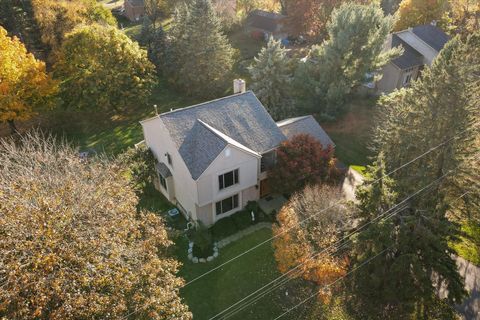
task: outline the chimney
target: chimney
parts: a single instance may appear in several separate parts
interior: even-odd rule
[[[246,92],[246,82],[242,79],[235,79],[233,82],[234,90],[234,94],[242,93]]]

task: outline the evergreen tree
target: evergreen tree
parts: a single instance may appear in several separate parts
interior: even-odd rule
[[[286,54],[286,50],[282,46],[280,41],[270,38],[267,46],[262,49],[258,56],[254,59],[254,63],[249,69],[252,80],[252,89],[274,119],[279,120],[288,116],[291,112],[289,108],[292,102],[289,97],[289,88],[291,77],[290,61]]]
[[[173,70],[173,79],[177,85],[191,95],[205,98],[218,96],[226,89],[225,84],[231,71],[233,63],[233,50],[226,37],[221,31],[220,22],[214,11],[210,0],[194,0],[187,9],[182,9],[176,12],[173,29],[171,33],[172,38]]]
[[[394,49],[387,51],[383,51],[385,41],[393,26],[393,17],[384,15],[379,6],[374,4],[366,5],[347,3],[334,10],[332,16],[332,20],[327,27],[329,39],[320,45],[313,46],[305,63],[301,63],[296,75],[298,98],[303,106],[312,109],[316,109],[326,118],[334,118],[343,111],[346,98],[353,88],[366,80],[366,74],[378,70],[392,58],[400,53],[400,49]]]
[[[409,165],[407,169],[398,170],[394,173],[395,185],[391,187],[400,200],[429,185],[433,186],[406,202],[406,207],[388,220],[380,219],[374,222],[369,229],[358,237],[354,247],[354,261],[359,264],[384,248],[390,248],[386,254],[358,270],[353,277],[352,286],[358,313],[364,311],[372,318],[384,318],[393,313],[399,318],[422,319],[451,319],[455,316],[450,305],[461,302],[465,294],[462,279],[451,256],[453,252],[448,245],[448,240],[458,235],[458,226],[454,220],[474,216],[479,217],[479,148],[480,144],[479,105],[480,37],[478,33],[463,41],[457,37],[447,44],[431,67],[425,70],[420,80],[413,83],[410,89],[398,91],[383,99],[381,106],[381,114],[375,134],[377,147],[385,156],[387,170],[391,170],[429,150],[434,150]],[[360,207],[364,217],[378,216],[377,207],[382,207],[389,192],[374,187],[371,191],[359,191]],[[437,289],[441,284],[448,294],[442,299],[437,296]]]
[[[141,31],[138,37],[138,41],[142,46],[146,46],[149,50],[156,31],[151,21],[148,17],[149,16],[145,16],[143,19],[142,28],[141,26]]]
[[[154,35],[150,46],[148,49],[148,55],[150,60],[156,67],[158,73],[167,74],[168,70],[168,66],[170,65],[171,54],[168,53],[170,49],[169,44],[167,40],[166,34],[162,26],[159,26],[156,30]]]

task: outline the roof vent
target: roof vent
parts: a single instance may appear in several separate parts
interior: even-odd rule
[[[233,83],[234,94],[237,94],[246,92],[246,84],[245,80],[241,79],[235,79],[233,82]]]

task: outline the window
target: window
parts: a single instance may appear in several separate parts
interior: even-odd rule
[[[160,174],[158,175],[159,177],[160,183],[162,187],[166,190],[167,190],[167,186],[165,178]]]
[[[167,158],[168,163],[171,167],[172,165],[172,159],[170,154],[168,153],[165,154],[165,155]]]
[[[234,170],[218,176],[219,182],[219,190],[222,190],[238,183],[239,183],[239,168]]]
[[[216,214],[218,215],[226,213],[236,208],[238,208],[238,194],[234,195],[216,203]]]

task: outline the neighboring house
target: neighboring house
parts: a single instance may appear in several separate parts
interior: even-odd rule
[[[254,201],[268,195],[268,170],[274,165],[276,158],[276,148],[290,136],[300,133],[309,133],[325,144],[334,144],[311,116],[286,120],[276,124],[252,91],[248,91],[197,105],[161,114],[155,117],[141,122],[146,144],[153,152],[158,162],[156,166],[158,175],[157,187],[168,200],[177,205],[188,218],[201,221],[209,225],[244,208],[248,201]]]
[[[284,39],[288,37],[286,30],[285,24],[286,16],[277,13],[260,10],[253,10],[249,15],[246,22],[247,31],[253,35],[256,33],[261,33],[266,40],[271,36],[276,39]]]
[[[144,0],[124,0],[124,2],[125,16],[131,21],[137,21],[141,19],[145,14],[145,7]]]
[[[414,80],[419,76],[425,65],[430,66],[439,52],[449,40],[449,36],[436,26],[431,25],[423,25],[412,28],[391,34],[386,45],[386,49],[401,46],[404,50],[403,54],[386,65],[382,71],[382,78],[377,82],[376,87],[377,92],[382,93],[389,93],[397,89],[408,86],[412,80]]]

